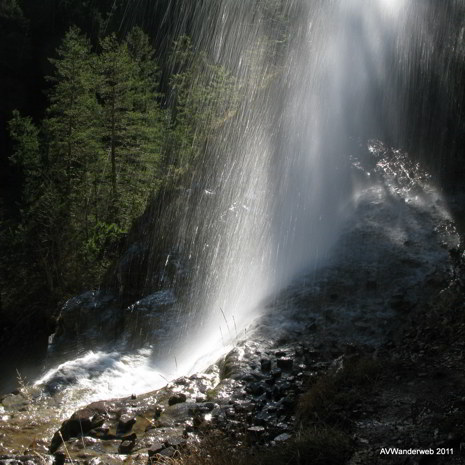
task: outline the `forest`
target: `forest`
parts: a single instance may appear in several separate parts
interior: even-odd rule
[[[1,268],[2,340],[4,344],[30,328],[37,336],[49,331],[54,308],[68,298],[86,289],[98,287],[111,263],[116,258],[133,223],[160,191],[186,187],[192,167],[204,147],[236,107],[234,77],[223,67],[215,64],[202,52],[195,51],[188,35],[163,39],[164,55],[156,57],[153,37],[149,37],[139,26],[125,27],[118,32],[111,32],[122,17],[132,24],[119,2],[95,5],[91,2],[47,2],[37,11],[37,2],[25,2],[22,7],[15,1],[2,2],[2,70],[2,156],[1,249],[3,258]]]

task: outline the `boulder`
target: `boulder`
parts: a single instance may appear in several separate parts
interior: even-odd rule
[[[51,454],[57,451],[63,442],[69,440],[70,438],[89,433],[92,429],[97,428],[103,425],[106,419],[99,413],[96,413],[94,409],[88,407],[77,411],[72,415],[70,419],[63,422],[60,430],[55,433],[52,439],[51,444],[49,449]]]

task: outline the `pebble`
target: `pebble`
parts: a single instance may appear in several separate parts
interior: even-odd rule
[[[283,442],[289,440],[291,437],[291,435],[286,433],[282,433],[274,438],[274,441],[277,442]]]

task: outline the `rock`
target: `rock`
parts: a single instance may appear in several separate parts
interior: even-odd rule
[[[136,419],[134,417],[127,415],[122,415],[119,420],[117,427],[117,434],[123,434],[129,432],[132,428],[135,423],[136,423]]]
[[[255,425],[264,426],[268,424],[269,424],[272,419],[272,416],[264,412],[261,412],[257,414],[254,419],[254,423]]]
[[[121,442],[118,448],[118,453],[121,454],[128,454],[132,451],[133,447],[134,449],[135,441],[127,440],[125,440]]]
[[[291,435],[286,433],[282,433],[274,438],[274,441],[277,442],[283,442],[289,440],[291,437]]]
[[[254,427],[250,427],[246,430],[250,433],[255,434],[262,434],[265,432],[265,428],[262,426],[252,426]]]
[[[183,393],[179,393],[175,394],[169,398],[168,403],[171,406],[180,403],[186,402],[187,398],[187,396]]]
[[[291,370],[293,366],[293,360],[289,357],[282,357],[277,359],[277,367],[282,369],[285,370]]]
[[[258,441],[264,436],[265,432],[265,428],[262,426],[252,426],[247,429],[248,437],[249,441],[253,443]]]
[[[272,365],[271,360],[267,359],[261,359],[260,362],[261,366],[261,370],[267,372],[271,370]]]
[[[55,460],[54,461],[54,465],[64,465],[66,457],[64,453],[62,452],[57,452],[54,456]]]
[[[253,403],[249,401],[236,401],[234,404],[234,408],[237,413],[245,413],[253,411],[254,407]]]
[[[107,424],[103,424],[102,426],[95,428],[92,429],[89,433],[89,435],[98,439],[103,439],[101,440],[117,438],[116,437],[115,435],[109,435],[110,428]]]
[[[282,399],[281,398],[281,403],[283,411],[286,412],[292,411],[295,405],[295,401],[296,402],[294,398],[290,396],[287,396]]]
[[[71,419],[64,421],[59,431],[56,432],[52,439],[49,450],[51,454],[57,451],[63,441],[66,441],[73,437],[88,433],[93,429],[103,425],[105,419],[99,413],[95,413],[95,410],[91,408],[87,408],[76,411],[70,418]]]
[[[247,389],[251,394],[255,396],[259,396],[263,394],[265,391],[265,389],[262,383],[251,383],[247,388]]]
[[[235,408],[229,407],[231,408],[225,408],[224,410],[224,414],[225,414],[227,418],[234,418],[234,417],[236,413],[234,409]]]
[[[172,457],[176,454],[176,450],[175,448],[170,446],[162,450],[159,454],[163,457]]]
[[[275,385],[272,392],[274,401],[275,400],[278,400],[282,398],[284,396],[284,392],[281,386]]]
[[[149,457],[152,457],[157,454],[161,452],[165,447],[165,445],[161,442],[157,441],[157,442],[152,443],[151,447],[148,449],[148,453]]]
[[[186,439],[185,439],[181,437],[171,437],[173,438],[169,438],[166,443],[167,445],[176,449],[180,449],[186,446],[187,442]]]

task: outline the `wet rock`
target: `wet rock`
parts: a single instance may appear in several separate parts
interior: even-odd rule
[[[272,365],[271,360],[267,359],[261,359],[260,362],[261,366],[261,370],[265,372],[267,372],[271,370]]]
[[[264,437],[266,429],[262,426],[252,426],[247,429],[248,438],[249,442],[253,443],[259,441]]]
[[[149,457],[152,457],[161,452],[165,447],[165,445],[161,442],[157,441],[153,443],[152,444],[148,450],[148,453]]]
[[[265,388],[263,384],[261,383],[252,383],[248,386],[246,387],[246,391],[250,392],[251,394],[255,396],[259,396],[263,394],[265,392]]]
[[[272,386],[275,382],[276,380],[274,378],[270,377],[270,378],[265,379],[265,383],[269,386]]]
[[[229,408],[224,409],[224,413],[228,419],[233,418],[236,414],[235,409],[231,407]]]
[[[133,449],[135,444],[135,440],[133,441],[129,440],[125,440],[121,442],[118,448],[118,453],[121,454],[129,454],[132,450]]]
[[[289,440],[290,438],[291,440],[291,435],[287,433],[282,433],[274,438],[274,441],[277,442],[284,442]]]
[[[254,410],[254,404],[250,401],[236,401],[234,404],[234,408],[237,413],[245,413],[250,412]]]
[[[132,428],[135,423],[136,423],[136,419],[134,417],[127,415],[122,415],[118,423],[117,430],[117,434],[123,434],[129,432]]]
[[[257,414],[254,419],[254,424],[260,426],[265,426],[270,423],[273,417],[265,412],[261,412]]]
[[[296,400],[294,397],[290,396],[286,396],[281,400],[281,404],[283,411],[288,412],[293,410],[296,402]]]
[[[189,407],[188,409],[188,413],[191,417],[210,412],[215,406],[214,404],[210,405],[211,404],[210,402],[208,406],[204,403],[200,403]]]
[[[171,458],[172,456],[173,458],[176,453],[176,449],[175,448],[170,446],[162,450],[159,454],[160,456],[165,457]]]
[[[187,396],[183,393],[177,393],[175,394],[169,398],[168,403],[171,406],[180,403],[186,402],[187,398]]]
[[[289,357],[280,357],[282,358],[278,358],[276,362],[277,363],[277,367],[282,369],[285,370],[291,370],[293,366],[293,360]]]
[[[70,419],[65,421],[62,425],[59,431],[56,432],[52,439],[51,444],[49,449],[52,454],[58,450],[63,441],[67,441],[71,438],[88,433],[93,429],[103,425],[105,418],[100,414],[95,412],[95,409],[88,407],[87,408],[79,410],[72,415]]]
[[[172,447],[178,450],[186,446],[187,444],[187,440],[181,437],[172,437],[167,440],[166,443],[167,446]]]
[[[54,461],[54,465],[64,465],[66,457],[64,453],[62,452],[57,452],[54,456],[55,460]]]
[[[275,385],[272,392],[273,398],[274,400],[278,400],[282,398],[284,395],[284,391],[281,386],[277,385]]]

